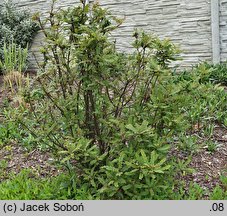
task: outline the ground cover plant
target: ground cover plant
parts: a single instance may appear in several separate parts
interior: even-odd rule
[[[160,40],[157,36],[141,31],[135,30],[132,54],[123,53],[117,50],[114,42],[110,41],[111,32],[117,29],[123,21],[115,17],[107,10],[102,8],[97,4],[87,5],[82,1],[81,5],[55,12],[53,3],[48,19],[44,20],[37,14],[33,17],[45,35],[46,43],[41,49],[44,58],[35,77],[28,79],[11,101],[6,94],[4,102],[1,98],[1,111],[0,143],[4,150],[1,154],[3,159],[1,164],[4,178],[0,184],[0,198],[5,199],[193,199],[226,199],[226,144],[227,138],[225,133],[227,120],[226,111],[226,102],[227,96],[224,85],[219,68],[224,67],[211,65],[204,63],[184,72],[174,72],[168,64],[178,59],[179,49],[168,39]],[[56,175],[42,177],[30,171],[24,171],[18,176],[4,174],[4,170],[19,173],[12,165],[8,167],[7,163],[16,164],[15,160],[22,151],[14,151],[19,146],[27,151],[26,158],[38,151],[38,156],[51,159]],[[218,77],[218,83],[213,81],[213,77]],[[61,188],[58,194],[53,188]],[[202,166],[199,158],[205,159]],[[43,170],[49,169],[43,163]],[[38,179],[42,178],[42,188]],[[217,156],[218,162],[212,162]]]

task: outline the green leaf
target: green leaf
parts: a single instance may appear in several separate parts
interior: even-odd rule
[[[129,124],[125,126],[126,128],[126,129],[130,130],[135,133],[137,133],[137,129],[130,124]]]
[[[142,180],[144,176],[143,173],[140,173],[139,175],[139,179]]]
[[[164,153],[168,152],[169,148],[170,150],[170,145],[165,145],[157,149],[157,151]]]
[[[155,165],[155,163],[158,158],[158,153],[157,155],[156,151],[152,151],[151,154],[150,160],[150,164]]]
[[[144,151],[144,150],[141,149],[140,151],[143,159],[144,163],[148,163],[148,159]]]
[[[126,185],[121,188],[125,191],[126,191],[130,189],[131,187],[132,189],[132,185]]]

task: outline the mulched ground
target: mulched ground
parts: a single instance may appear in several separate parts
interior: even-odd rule
[[[12,173],[17,174],[23,169],[28,169],[28,168],[33,171],[33,173],[40,177],[45,177],[56,176],[60,173],[62,173],[62,169],[58,168],[57,166],[53,164],[54,160],[48,152],[45,152],[45,153],[41,151],[36,149],[30,152],[26,150],[21,146],[15,143],[11,143],[0,150],[0,182],[4,180],[9,178],[9,174]]]
[[[196,169],[196,173],[193,176],[193,181],[197,183],[206,188],[213,189],[216,185],[220,184],[220,176],[222,175],[227,176],[227,129],[221,126],[216,126],[212,140],[217,143],[217,149],[215,152],[211,153],[206,150],[203,150],[193,157],[192,161],[190,165]]]
[[[189,187],[190,183],[194,182],[201,186],[203,189],[211,191],[218,185],[227,190],[226,186],[222,185],[220,180],[220,176],[227,176],[227,130],[224,126],[220,126],[216,125],[213,136],[212,135],[211,140],[217,144],[217,149],[213,152],[209,152],[204,144],[208,138],[199,136],[198,144],[200,147],[198,152],[192,154],[191,162],[189,163],[189,167],[195,171],[193,173],[187,174],[179,177],[179,179],[184,181],[186,184],[185,190],[187,191]],[[190,154],[187,153],[176,148],[173,148],[170,154],[173,156],[178,158],[182,160],[187,160]],[[192,135],[200,134],[198,131]]]
[[[217,126],[214,131],[213,140],[219,144],[217,150],[212,153],[208,152],[207,149],[203,148],[198,152],[194,154],[191,161],[189,166],[195,170],[195,173],[179,177],[186,182],[187,188],[191,182],[198,183],[202,188],[211,190],[217,185],[221,185],[220,180],[220,176],[223,175],[227,176],[227,129],[221,126]],[[7,161],[7,166],[4,168],[6,172],[11,172],[18,173],[21,169],[26,168],[30,168],[35,171],[41,176],[52,176],[56,175],[61,171],[51,163],[53,160],[49,153],[45,153],[38,150],[35,150],[29,153],[23,149],[20,145],[13,143],[0,150],[0,161],[4,160]],[[0,108],[3,104],[4,98],[8,97],[8,93],[2,89],[3,83],[1,75],[0,78]],[[181,151],[175,149],[170,154],[177,157],[180,159],[187,159],[188,155]],[[205,137],[200,140],[202,142],[206,140]],[[0,181],[4,179],[4,175],[0,180]],[[0,114],[0,121],[1,119],[1,112]]]

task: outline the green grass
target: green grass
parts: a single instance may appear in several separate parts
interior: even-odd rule
[[[88,192],[86,185],[81,185],[81,187],[77,189],[74,183],[75,179],[70,177],[68,174],[61,174],[55,177],[41,178],[34,175],[31,170],[27,169],[23,169],[18,175],[11,175],[11,179],[6,180],[0,183],[0,200],[62,200],[73,199],[82,200],[93,199]],[[227,177],[221,176],[222,187],[217,186],[211,191],[205,190],[197,184],[191,184],[189,188],[187,194],[184,189],[182,185],[179,190],[174,193],[176,194],[171,193],[169,199],[199,200],[204,199],[205,195],[210,200],[227,200],[227,191],[224,189],[227,188]]]
[[[12,175],[10,179],[1,182],[0,187],[0,199],[3,200],[55,200],[78,199],[87,199],[88,196],[82,187],[77,190],[73,185],[73,182],[68,175],[60,174],[59,176],[46,178],[42,178],[35,176],[29,169],[24,169],[17,175]]]

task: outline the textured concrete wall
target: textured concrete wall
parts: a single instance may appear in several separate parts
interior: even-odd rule
[[[113,14],[125,15],[126,19],[123,25],[114,35],[118,40],[119,43],[125,47],[130,47],[131,37],[134,28],[136,27],[143,28],[150,32],[154,32],[162,38],[167,37],[171,39],[175,43],[179,45],[182,51],[183,62],[179,63],[183,66],[190,66],[200,60],[211,60],[212,56],[211,23],[211,15],[210,0],[136,0],[99,0],[100,4],[111,9],[115,13]]]
[[[221,48],[220,53],[221,51],[221,61],[227,61],[227,0],[220,0],[220,44]]]
[[[99,0],[100,4],[105,7],[107,7],[112,11],[114,15],[123,16],[126,18],[124,24],[112,35],[117,39],[118,47],[123,47],[124,50],[130,51],[132,39],[131,36],[135,28],[142,28],[148,31],[153,32],[163,38],[167,37],[177,44],[179,44],[182,52],[183,61],[179,63],[183,66],[189,66],[203,60],[211,60],[212,56],[211,23],[211,13],[210,0],[123,0]],[[40,11],[45,15],[48,10],[49,10],[51,1],[45,0],[22,0],[18,2],[21,6],[28,7],[33,12]],[[65,7],[76,4],[79,0],[60,0],[58,6]],[[32,50],[38,57],[38,46],[42,40],[39,34],[35,40]],[[223,43],[222,46],[222,50],[227,44],[227,32],[222,34]],[[226,21],[227,10],[221,11],[223,15],[222,19]],[[227,8],[227,0],[221,0],[221,4]],[[223,54],[223,58],[227,53]]]
[[[50,8],[52,0],[18,0],[14,0],[19,6],[24,7],[28,9],[32,12],[36,12],[38,11],[45,15],[48,11]],[[56,4],[57,7],[62,8],[75,5],[80,1],[78,0],[58,0]]]

